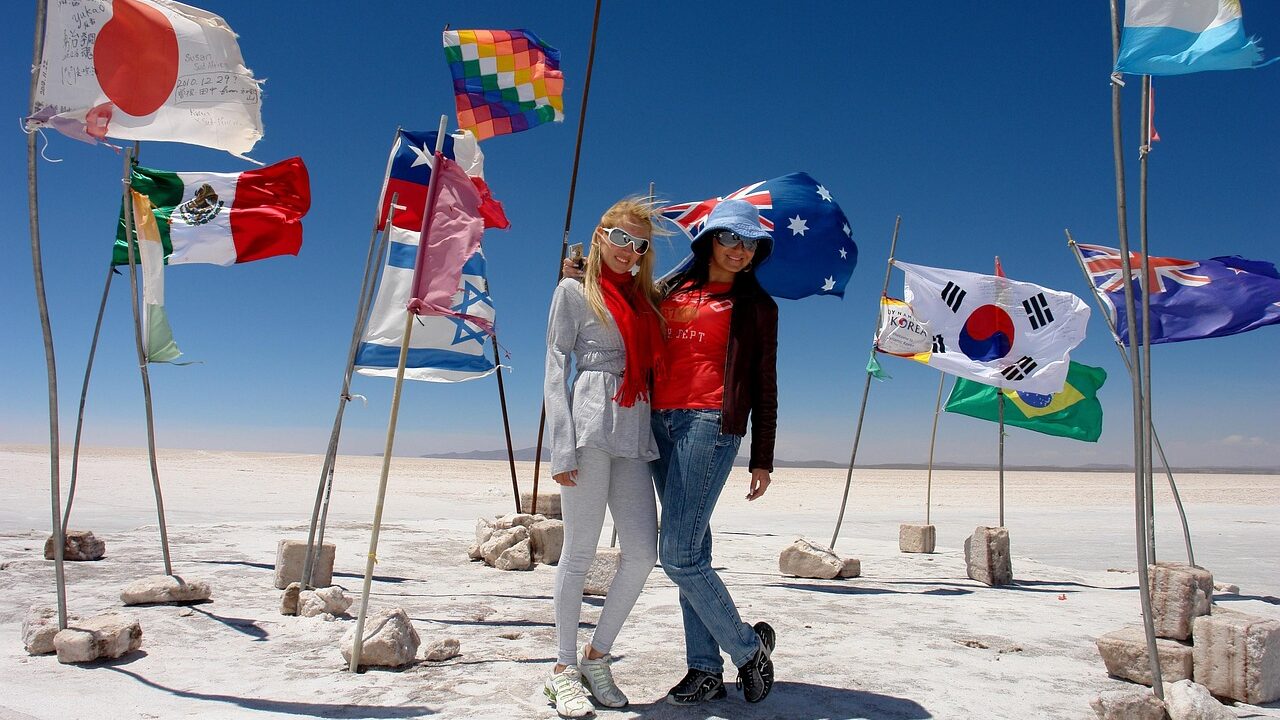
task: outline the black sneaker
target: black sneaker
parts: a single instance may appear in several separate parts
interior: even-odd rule
[[[727,694],[721,673],[710,673],[695,669],[689,669],[685,677],[667,693],[666,700],[669,704],[678,705],[693,705],[709,700],[717,700],[725,698]]]
[[[762,645],[746,664],[738,668],[737,687],[743,691],[746,702],[756,703],[765,699],[771,691],[774,678],[774,664],[770,657],[776,642],[776,634],[772,627],[764,622],[758,622],[753,627]]]

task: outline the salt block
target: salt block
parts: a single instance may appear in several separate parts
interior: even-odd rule
[[[528,528],[540,519],[546,519],[545,516],[540,517],[526,513],[512,513],[498,517],[494,522],[495,529],[499,530],[511,528],[518,526]]]
[[[522,571],[531,570],[534,566],[530,539],[526,538],[502,552],[493,565],[500,570],[517,570]]]
[[[900,552],[907,553],[933,553],[935,549],[936,537],[936,527],[931,524],[924,525],[906,524],[901,524],[899,530],[899,538]]]
[[[968,577],[993,587],[1012,583],[1012,576],[1008,530],[1003,527],[994,527],[978,526],[972,536],[965,540],[964,547]]]
[[[302,582],[307,550],[306,541],[290,540],[279,540],[275,565],[274,586],[278,589],[285,589],[291,582]],[[332,543],[325,543],[320,547],[316,548],[311,583],[313,587],[331,586],[336,548]]]
[[[591,565],[586,574],[584,586],[584,595],[607,596],[611,584],[617,573],[621,560],[621,548],[599,548]]]
[[[563,519],[560,493],[543,493],[538,493],[536,509],[538,514],[543,515],[549,519]],[[530,514],[533,510],[531,503],[533,493],[527,492],[522,492],[520,502],[521,511]]]
[[[1240,589],[1238,585],[1229,583],[1215,581],[1213,588],[1215,593],[1222,594],[1240,594]]]
[[[24,618],[21,628],[24,648],[31,655],[41,655],[55,652],[53,641],[55,636],[59,631],[58,618],[56,608],[46,607],[32,607]],[[69,624],[80,619],[74,615],[67,615]]]
[[[79,621],[56,634],[53,641],[60,663],[80,663],[103,659],[111,659],[120,657],[139,648],[142,641],[142,628],[137,620],[123,615],[110,613]]]
[[[1208,570],[1184,564],[1160,562],[1149,566],[1151,604],[1153,621],[1157,637],[1185,640],[1191,637],[1193,619],[1198,616],[1209,614],[1213,591],[1213,576]]]
[[[828,548],[799,537],[780,553],[778,564],[780,573],[804,578],[829,579],[839,577],[844,565],[843,560]]]
[[[176,576],[157,575],[138,579],[121,591],[121,600],[126,606],[133,605],[172,603],[186,603],[207,600],[211,597],[211,587],[207,581],[196,579],[186,579]]]
[[[1097,639],[1098,650],[1110,675],[1148,686],[1152,684],[1149,657],[1147,650],[1145,631],[1142,627],[1127,627],[1120,630],[1105,634]],[[1157,638],[1157,652],[1163,681],[1171,682],[1193,678],[1193,655],[1191,646],[1169,639]]]
[[[102,559],[105,555],[106,543],[96,537],[92,531],[70,530],[65,531],[64,561],[94,561]],[[55,559],[55,541],[52,535],[46,539],[44,550],[44,558],[50,560]]]
[[[382,609],[366,617],[360,663],[364,667],[400,667],[414,661],[421,642],[420,637],[406,612],[402,608]],[[356,636],[354,625],[343,637],[340,648],[344,661],[350,662]]]
[[[1203,685],[1214,695],[1257,705],[1280,700],[1280,620],[1264,618],[1219,608],[1212,614],[1197,617],[1193,624],[1194,681]]]
[[[431,642],[425,650],[424,659],[433,662],[438,662],[451,659],[460,655],[460,644],[458,640],[453,638],[445,638]]]
[[[480,548],[481,555],[485,562],[491,566],[496,566],[496,562],[503,552],[520,542],[527,540],[530,534],[526,527],[518,525],[504,529],[495,529],[489,540],[482,544]]]
[[[1166,683],[1164,689],[1164,700],[1171,720],[1236,720],[1236,714],[1214,698],[1206,687],[1186,679],[1171,684]]]
[[[861,567],[860,560],[856,558],[845,558],[842,562],[842,567],[838,577],[843,578],[852,578],[860,576],[861,572]]]
[[[297,614],[306,617],[313,617],[327,614],[335,617],[345,614],[353,603],[353,598],[347,597],[341,587],[332,586],[309,591],[301,591],[299,595]]]
[[[552,519],[536,522],[530,529],[530,538],[533,551],[533,560],[538,563],[549,564],[557,564],[563,548],[564,532],[564,521]]]
[[[281,602],[281,614],[288,616],[295,616],[299,614],[299,605],[301,590],[301,582],[293,582],[286,587],[283,594]]]
[[[1090,704],[1098,718],[1102,720],[1166,720],[1165,704],[1146,689],[1119,689],[1103,691]]]

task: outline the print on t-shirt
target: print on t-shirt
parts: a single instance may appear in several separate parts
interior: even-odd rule
[[[700,290],[676,292],[661,303],[660,309],[665,322],[665,370],[656,384],[652,405],[653,409],[721,409],[723,396],[725,364],[732,306],[732,299],[714,297],[729,290],[730,283],[709,283]]]

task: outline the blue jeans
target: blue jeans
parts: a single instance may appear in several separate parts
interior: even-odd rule
[[[730,472],[742,438],[720,432],[720,412],[708,410],[665,410],[652,412],[651,422],[661,459],[649,463],[661,505],[659,559],[666,573],[678,587],[685,634],[687,667],[713,673],[723,672],[722,648],[737,666],[745,665],[761,646],[757,634],[741,619],[726,587],[712,568],[710,518]]]

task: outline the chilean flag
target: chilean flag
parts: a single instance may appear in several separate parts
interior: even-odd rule
[[[381,198],[378,225],[380,230],[385,228],[392,195],[398,195],[394,226],[417,231],[421,229],[437,133],[400,130],[392,149],[388,171]],[[458,163],[474,185],[481,198],[480,212],[485,228],[507,229],[510,225],[501,203],[493,198],[483,176],[483,156],[475,136],[466,130],[459,130],[445,137],[441,152],[444,156]]]

